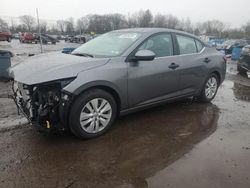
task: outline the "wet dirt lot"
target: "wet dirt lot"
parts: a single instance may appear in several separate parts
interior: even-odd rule
[[[90,140],[79,140],[69,133],[61,135],[45,136],[37,133],[33,127],[29,126],[10,131],[0,132],[0,187],[123,187],[138,187],[209,188],[234,187],[245,188],[250,188],[250,79],[236,74],[235,65],[230,64],[226,81],[222,84],[214,101],[209,104],[201,104],[188,100],[173,103],[125,116],[118,119],[113,129],[99,138]]]

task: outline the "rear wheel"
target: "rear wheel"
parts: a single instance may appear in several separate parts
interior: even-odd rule
[[[79,96],[73,104],[70,114],[69,121],[70,127],[72,132],[77,136],[81,138],[94,138],[99,136],[106,132],[112,125],[116,117],[117,111],[117,105],[115,100],[112,95],[103,90],[99,89],[94,89],[89,91],[88,91]]]
[[[217,75],[213,73],[209,75],[202,89],[202,91],[200,95],[198,96],[198,100],[202,102],[209,102],[213,100],[216,95],[219,85],[219,80]]]

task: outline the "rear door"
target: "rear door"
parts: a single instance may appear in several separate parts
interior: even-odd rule
[[[209,57],[206,57],[206,55],[204,52],[205,47],[202,42],[196,39],[189,36],[178,34],[175,35],[175,40],[177,44],[179,53],[181,59],[180,66],[180,90],[184,96],[185,95],[194,94],[198,92],[202,86],[206,77],[208,73],[208,64],[210,61]]]
[[[130,106],[141,105],[150,103],[158,101],[174,96],[178,90],[179,82],[179,72],[178,68],[180,61],[180,57],[174,56],[174,49],[172,37],[171,33],[159,33],[161,34],[154,35],[145,40],[134,53],[139,50],[145,49],[153,51],[156,55],[156,58],[152,61],[127,62],[128,70],[128,100]],[[178,66],[172,66],[176,64]]]

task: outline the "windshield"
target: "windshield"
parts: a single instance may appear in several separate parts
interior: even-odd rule
[[[104,34],[82,45],[73,51],[72,54],[79,55],[83,54],[81,55],[87,54],[88,56],[99,57],[113,57],[121,55],[125,50],[133,44],[141,35],[140,33],[130,32],[109,32],[111,33]]]

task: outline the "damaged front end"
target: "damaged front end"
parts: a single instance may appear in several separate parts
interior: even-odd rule
[[[32,124],[36,125],[37,129],[41,131],[50,131],[55,130],[64,131],[67,127],[66,117],[63,116],[67,115],[65,111],[70,98],[70,95],[63,92],[63,88],[70,83],[74,79],[68,79],[64,80],[60,80],[34,85],[28,85],[21,83],[17,82],[13,82],[14,100],[17,106],[18,110],[22,112]]]

